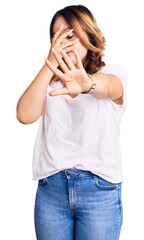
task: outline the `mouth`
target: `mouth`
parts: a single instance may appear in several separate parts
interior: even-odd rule
[[[67,51],[69,52],[65,52],[68,54],[72,53],[72,51]]]

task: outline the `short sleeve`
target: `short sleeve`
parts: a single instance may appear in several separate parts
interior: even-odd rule
[[[107,74],[113,74],[117,76],[121,81],[123,86],[123,104],[118,104],[114,103],[110,98],[110,100],[115,110],[119,110],[119,109],[123,111],[123,113],[126,109],[127,105],[127,89],[128,77],[126,72],[124,68],[120,65],[114,64],[109,64],[111,65],[107,65],[103,67],[100,71],[101,72]]]

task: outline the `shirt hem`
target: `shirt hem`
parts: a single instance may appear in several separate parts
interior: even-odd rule
[[[86,170],[87,171],[90,171],[91,173],[99,176],[107,181],[111,182],[112,183],[119,183],[124,181],[124,177],[122,174],[122,177],[120,177],[116,179],[115,179],[111,177],[104,176],[104,175],[98,172],[95,172],[90,170]],[[53,175],[59,172],[60,171],[67,169],[65,167],[64,169],[60,169],[56,171],[51,174],[48,174],[47,172],[43,174],[39,174],[39,177],[37,173],[37,178],[36,175],[33,175],[32,181],[33,180],[39,180]],[[84,168],[79,170],[85,170]]]

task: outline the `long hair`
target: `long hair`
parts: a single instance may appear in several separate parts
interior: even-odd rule
[[[79,40],[88,50],[87,55],[83,63],[83,66],[87,73],[91,74],[95,73],[100,70],[101,66],[105,66],[105,62],[102,61],[102,56],[104,56],[103,50],[105,50],[105,45],[106,39],[105,39],[97,25],[96,21],[93,15],[90,11],[89,9],[82,5],[72,5],[64,8],[56,12],[51,21],[50,28],[50,40],[52,43],[53,32],[53,28],[55,21],[59,16],[63,16],[66,21],[74,31],[79,39]],[[54,74],[49,84],[51,86],[52,82],[55,81],[59,81],[59,78]],[[61,70],[60,66],[57,68]]]

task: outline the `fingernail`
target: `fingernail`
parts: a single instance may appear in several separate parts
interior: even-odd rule
[[[60,28],[61,30],[63,28],[64,24],[62,24]]]
[[[70,30],[68,31],[71,32],[74,30],[72,29]]]
[[[56,51],[55,50],[55,48],[52,48],[52,52]]]
[[[59,47],[59,49],[58,47],[59,51],[63,50]]]
[[[75,40],[75,42],[79,41],[79,38]]]

